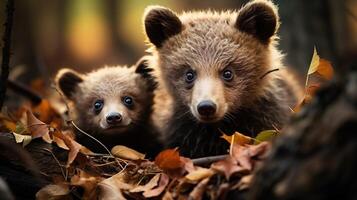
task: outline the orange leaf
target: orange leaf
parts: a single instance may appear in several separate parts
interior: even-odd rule
[[[248,136],[245,136],[244,134],[237,132],[235,132],[234,135],[234,144],[238,144],[240,145],[247,144],[251,144],[254,140],[254,139]],[[232,139],[233,135],[231,136],[229,136],[223,133],[223,135],[221,137],[227,141],[231,144],[232,143]]]
[[[160,168],[164,170],[169,170],[176,169],[184,167],[185,163],[182,162],[180,158],[179,152],[177,151],[177,147],[176,149],[168,149],[161,152],[156,156],[155,160],[155,164]]]
[[[320,59],[320,62],[318,67],[317,72],[318,73],[323,77],[328,80],[331,80],[333,76],[334,72],[333,68],[330,62],[324,59]]]

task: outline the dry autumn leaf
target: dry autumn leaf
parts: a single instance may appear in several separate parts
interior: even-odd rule
[[[78,153],[82,148],[83,150],[83,146],[81,145],[75,141],[70,137],[64,134],[57,130],[56,130],[51,134],[56,137],[60,139],[62,139],[65,144],[69,149],[68,159],[67,162],[67,166],[69,166],[75,159]]]
[[[98,186],[99,194],[98,199],[104,200],[108,200],[127,199],[122,195],[122,190],[130,190],[136,187],[132,184],[126,183],[124,178],[125,174],[125,172],[121,172],[109,178],[104,180],[98,184]]]
[[[191,193],[190,191],[189,198],[187,199],[194,200],[201,200],[204,193],[207,187],[209,180],[209,178],[206,178],[204,179],[200,182],[197,185],[192,191]]]
[[[156,174],[147,184],[143,185],[141,185],[137,186],[130,190],[130,192],[134,193],[138,192],[142,192],[153,189],[155,187],[158,185],[158,182],[160,178],[160,174]]]
[[[26,111],[27,117],[27,128],[30,132],[32,137],[35,138],[43,137],[44,135],[48,135],[49,133],[49,126],[43,122],[36,118],[30,110],[28,110]]]
[[[89,174],[82,170],[79,170],[79,173],[75,175],[71,178],[70,184],[74,186],[79,186],[84,189],[84,193],[82,197],[84,199],[96,199],[96,190],[97,184],[103,180],[103,178]]]
[[[205,178],[208,178],[215,174],[215,173],[212,169],[202,168],[198,168],[198,169],[189,173],[185,176],[185,178],[191,181],[199,181]]]
[[[166,187],[169,183],[169,177],[165,174],[161,173],[160,176],[160,178],[158,186],[150,190],[145,191],[143,194],[144,197],[148,198],[155,197],[159,195],[164,191]]]
[[[39,200],[49,200],[47,199],[56,200],[69,200],[72,198],[68,195],[70,194],[70,190],[68,185],[64,184],[50,184],[52,185],[48,185],[39,190],[36,194],[36,199]]]
[[[228,141],[231,145],[233,136],[234,134],[234,144],[238,144],[241,145],[246,144],[250,144],[255,141],[254,140],[254,139],[248,136],[245,136],[244,134],[237,132],[235,132],[232,136],[229,136],[225,134],[224,133],[221,137],[227,141]]]
[[[111,153],[115,156],[123,159],[136,160],[140,160],[145,158],[145,154],[143,154],[137,151],[122,145],[117,145],[112,148]]]
[[[23,144],[23,148],[24,147],[29,144],[32,140],[32,137],[30,135],[26,135],[18,134],[14,132],[13,133],[16,143],[21,143]]]
[[[179,153],[177,150],[178,149],[168,149],[161,152],[156,156],[155,160],[155,164],[160,168],[164,170],[171,170],[180,168],[184,167],[185,163],[181,161]]]
[[[242,167],[243,166],[239,166],[237,161],[233,158],[229,156],[226,159],[216,162],[211,165],[211,169],[213,169],[222,174],[224,174],[227,180],[234,174],[239,172],[243,172],[247,171],[247,169]]]

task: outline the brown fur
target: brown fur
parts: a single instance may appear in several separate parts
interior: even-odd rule
[[[259,132],[266,129],[281,128],[291,114],[291,109],[299,98],[299,89],[293,80],[287,79],[289,74],[282,63],[283,56],[277,48],[277,38],[276,33],[279,26],[279,18],[277,14],[277,7],[269,1],[256,0],[249,3],[238,11],[212,12],[214,11],[189,12],[178,15],[166,8],[156,6],[148,8],[145,15],[145,28],[149,40],[153,45],[149,50],[153,55],[151,65],[159,69],[163,85],[158,94],[167,92],[170,96],[168,102],[156,97],[155,103],[164,105],[168,112],[157,111],[166,115],[167,122],[157,121],[166,137],[167,144],[171,147],[178,146],[184,155],[194,157],[225,153],[228,145],[219,138],[222,132],[229,134],[238,131],[254,137]],[[207,98],[217,103],[217,111],[212,121],[206,121],[199,118],[196,109],[197,102]],[[188,86],[185,80],[185,72],[190,69],[196,72],[197,76],[192,86]],[[234,74],[233,80],[229,82],[222,81],[221,74],[224,69],[230,69]],[[276,68],[280,70],[264,76],[267,72]],[[151,29],[158,29],[162,30],[159,34]],[[168,103],[172,107],[167,107]]]
[[[125,66],[105,67],[86,74],[81,74],[69,69],[63,69],[59,71],[56,77],[56,82],[59,88],[69,101],[70,111],[70,116],[79,127],[92,135],[101,141],[109,148],[119,144],[125,145],[140,151],[147,152],[157,151],[160,145],[156,144],[158,136],[151,124],[150,117],[152,111],[153,97],[153,91],[156,87],[156,83],[150,73],[152,70],[145,65],[146,59],[133,66],[129,67]],[[107,114],[113,111],[120,113],[122,117],[122,120],[118,127],[110,127],[106,122]],[[103,149],[88,138],[80,135],[79,140],[90,148],[96,151],[103,151]],[[93,105],[96,100],[104,100],[104,105],[102,109],[99,113],[94,111]],[[134,101],[134,105],[130,107],[124,105],[123,100],[124,96],[128,96],[132,97]]]

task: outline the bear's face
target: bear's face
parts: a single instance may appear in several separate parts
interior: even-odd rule
[[[158,62],[165,80],[172,94],[178,102],[189,108],[192,114],[198,121],[207,123],[220,121],[242,107],[251,103],[260,91],[265,80],[261,77],[272,68],[270,59],[274,49],[274,37],[278,24],[278,17],[276,13],[276,7],[270,2],[260,0],[251,2],[237,12],[228,12],[220,13],[206,12],[186,13],[179,17],[169,9],[161,7],[150,7],[145,16],[145,27],[148,38],[155,47],[154,53],[158,58]]]
[[[62,92],[72,103],[75,114],[75,121],[78,122],[82,129],[90,131],[94,133],[109,134],[124,132],[131,128],[141,123],[150,111],[153,96],[152,91],[155,86],[151,87],[149,82],[154,80],[149,80],[142,75],[143,70],[147,72],[148,68],[139,65],[139,67],[106,67],[85,75],[80,74],[72,70],[66,69],[61,70],[57,76],[57,84]]]

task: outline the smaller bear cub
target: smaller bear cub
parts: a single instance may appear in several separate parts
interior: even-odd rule
[[[129,67],[125,66],[105,67],[87,74],[82,74],[70,69],[61,69],[56,76],[56,82],[57,86],[67,99],[69,103],[70,110],[69,115],[76,125],[99,140],[109,149],[116,145],[124,145],[152,156],[156,154],[160,149],[160,145],[157,134],[150,121],[150,117],[152,112],[153,98],[153,93],[157,84],[153,76],[151,75],[152,69],[147,67],[145,56],[134,66]],[[84,145],[93,151],[98,152],[104,152],[104,148],[88,137],[79,133],[78,134],[77,140]]]

